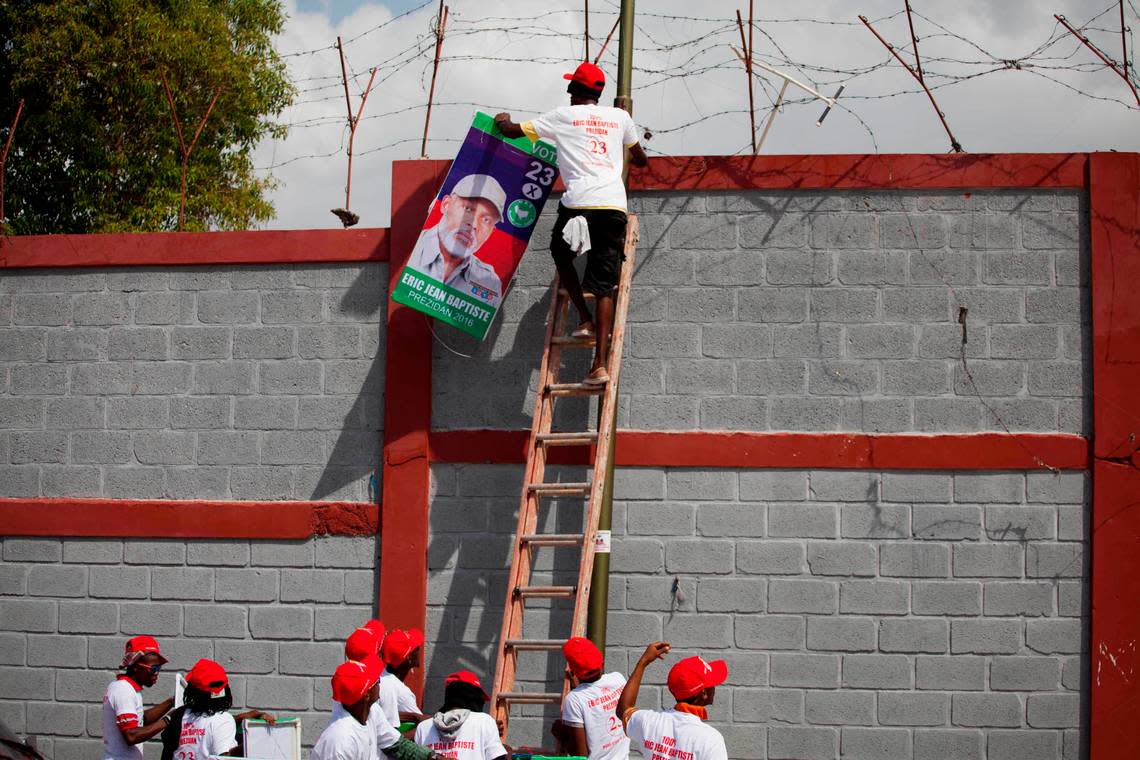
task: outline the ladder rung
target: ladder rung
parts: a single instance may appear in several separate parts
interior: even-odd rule
[[[529,534],[523,535],[520,539],[520,543],[540,546],[551,546],[580,545],[584,540],[584,534]]]
[[[550,384],[545,387],[546,393],[555,396],[575,396],[598,395],[604,391],[606,386],[604,384],[598,385],[582,383],[564,383],[560,384]]]
[[[586,300],[592,300],[596,298],[595,294],[591,293],[587,291],[583,291],[582,294]],[[569,294],[567,290],[560,288],[558,292],[560,296],[568,298]]]
[[[539,434],[536,438],[538,443],[550,446],[562,446],[585,445],[594,444],[597,440],[597,432],[581,431],[583,432],[560,432]]]
[[[497,695],[497,700],[520,704],[560,704],[562,699],[562,693],[518,692],[502,692]]]
[[[505,643],[506,647],[521,651],[525,650],[542,651],[548,650],[552,651],[556,650],[560,650],[565,643],[565,639],[508,639]]]
[[[528,490],[532,493],[541,496],[574,495],[588,495],[591,490],[591,484],[583,482],[575,483],[556,483],[533,483],[528,486]]]
[[[569,336],[563,336],[561,337],[553,337],[551,340],[552,344],[572,347],[591,348],[595,346],[595,342],[594,338],[580,338]]]
[[[577,589],[577,586],[521,586],[516,589],[516,594],[522,597],[547,598],[556,598],[575,597]]]

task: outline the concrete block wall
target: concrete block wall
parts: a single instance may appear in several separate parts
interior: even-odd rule
[[[974,432],[987,430],[1087,432],[1088,251],[1085,196],[1078,192],[794,192],[640,193],[630,199],[642,227],[622,377],[620,425],[637,429]],[[445,330],[434,350],[433,425],[437,428],[528,428],[552,267],[547,250],[553,213],[542,218],[498,320],[482,345]],[[585,403],[566,406],[565,422],[587,420]],[[566,376],[581,372],[583,364],[572,357]],[[966,308],[965,346],[959,309]]]
[[[376,501],[382,418],[387,264],[329,264],[65,270],[6,270],[0,274],[0,497],[49,496],[250,500],[277,499]]]
[[[1080,758],[1086,718],[1088,591],[1088,485],[1083,472],[922,472],[705,470],[632,468],[620,470],[615,486],[614,542],[609,607],[607,666],[627,673],[648,641],[664,638],[674,643],[674,659],[694,653],[729,660],[730,682],[718,691],[710,720],[725,734],[731,758],[814,759],[869,757],[923,760]],[[439,702],[443,675],[459,667],[492,674],[521,476],[520,467],[496,465],[435,465],[429,565],[427,708]],[[554,713],[533,709],[512,720],[513,740],[538,744]],[[556,635],[567,623],[566,608],[539,607],[525,619],[529,636]],[[521,660],[523,688],[534,688],[563,669],[560,660],[538,655]],[[577,561],[570,553],[538,558],[539,582],[566,582]],[[573,532],[582,512],[564,503],[542,516],[542,531]],[[662,666],[647,676],[643,705],[668,705]],[[575,478],[569,467],[548,478]]]
[[[144,703],[149,707],[173,692],[173,673],[186,671],[200,657],[214,658],[229,671],[236,707],[255,707],[302,718],[305,744],[311,746],[326,723],[331,706],[329,675],[343,659],[343,639],[374,612],[379,542],[374,538],[325,537],[303,541],[224,541],[1,539],[0,555],[0,720],[19,735],[34,735],[48,759],[69,760],[96,758],[101,750],[100,700],[120,663],[126,638],[141,633],[156,635],[169,662],[156,687],[143,692]],[[147,758],[158,758],[159,743],[147,742]]]

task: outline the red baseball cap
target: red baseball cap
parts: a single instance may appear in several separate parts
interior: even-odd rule
[[[566,641],[562,648],[563,653],[571,670],[579,679],[600,672],[604,663],[603,655],[593,642],[583,637],[572,637]]]
[[[475,686],[480,689],[482,693],[482,697],[485,702],[490,701],[490,697],[482,686],[478,678],[473,672],[464,670],[455,672],[445,677],[444,684],[445,688],[452,683],[464,683]]]
[[[345,705],[351,705],[360,701],[364,696],[379,680],[383,671],[383,665],[375,655],[371,655],[360,661],[350,660],[337,667],[331,679],[333,699]]]
[[[370,656],[377,657],[380,647],[380,641],[372,630],[365,627],[356,629],[347,639],[345,645],[345,656],[347,660],[361,661]]]
[[[397,666],[404,662],[414,651],[422,646],[424,642],[424,633],[420,630],[415,628],[406,630],[394,629],[389,632],[383,643],[382,651],[383,661],[392,666]]]
[[[195,688],[207,693],[213,698],[223,698],[228,682],[228,677],[223,667],[216,662],[206,659],[199,659],[187,674],[187,683]]]
[[[726,680],[728,671],[725,661],[719,660],[708,662],[698,656],[693,656],[681,660],[674,665],[670,671],[667,680],[667,685],[674,698],[680,701],[690,697],[706,688],[718,686]]]
[[[582,62],[572,74],[568,73],[564,75],[564,79],[569,80],[590,89],[600,92],[604,89],[606,80],[605,75],[601,68],[589,62]]]
[[[126,643],[124,652],[124,656],[121,667],[126,668],[133,664],[146,654],[156,654],[163,663],[169,662],[161,653],[157,642],[153,637],[146,635],[140,635],[131,638]]]

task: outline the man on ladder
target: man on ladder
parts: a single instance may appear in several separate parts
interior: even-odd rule
[[[645,167],[649,161],[638,140],[633,118],[621,109],[597,105],[606,82],[602,69],[586,61],[572,74],[567,74],[570,105],[557,108],[533,120],[516,124],[507,113],[499,113],[494,119],[505,136],[553,141],[558,149],[560,170],[566,190],[560,201],[550,249],[562,284],[579,312],[579,323],[572,336],[582,338],[595,337],[595,358],[585,384],[604,385],[609,381],[608,352],[614,316],[615,292],[624,256],[627,218],[627,201],[623,177],[624,149],[629,149],[631,164]],[[584,277],[580,283],[572,260],[583,251],[588,252]],[[596,295],[597,302],[596,317],[591,317],[582,289]]]

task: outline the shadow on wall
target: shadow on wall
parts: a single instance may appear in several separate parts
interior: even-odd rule
[[[362,478],[368,478],[366,493],[368,502],[379,502],[381,483],[381,443],[384,411],[383,404],[385,364],[385,314],[388,291],[386,282],[370,276],[371,271],[388,271],[365,268],[342,297],[337,308],[338,313],[351,320],[364,321],[366,328],[379,331],[378,349],[363,373],[353,368],[351,363],[344,363],[345,375],[330,377],[330,368],[326,366],[326,392],[356,393],[356,399],[344,415],[339,435],[329,454],[328,462],[317,481],[309,498],[313,500],[325,499]],[[377,323],[366,322],[379,315]]]

